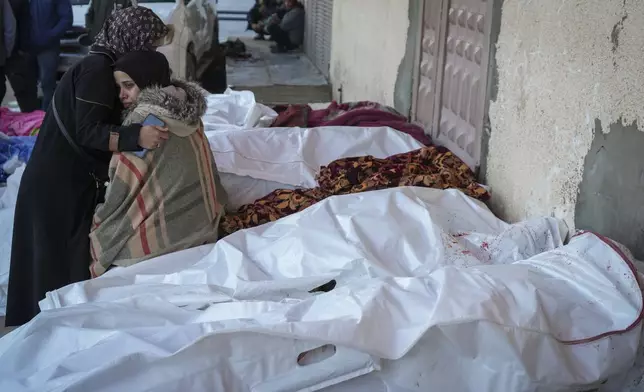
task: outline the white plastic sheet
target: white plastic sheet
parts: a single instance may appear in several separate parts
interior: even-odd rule
[[[220,180],[228,195],[228,203],[226,207],[227,211],[237,211],[242,206],[246,204],[251,203],[261,198],[278,189],[293,189],[298,188],[292,185],[276,182],[257,179],[249,176],[242,176],[230,173],[220,172]]]
[[[15,172],[8,177],[6,186],[5,191],[0,198],[0,209],[3,209],[15,207],[17,200],[20,181],[24,172],[26,166],[23,164],[15,170]]]
[[[7,180],[7,185],[4,189],[4,191],[0,197],[0,316],[5,316],[8,287],[9,272],[10,266],[11,246],[15,206],[20,182],[25,166],[23,165],[17,169]]]
[[[320,167],[328,164],[336,159],[366,155],[382,158],[419,149],[423,145],[410,136],[387,127],[321,127],[317,128],[260,128],[211,132],[207,134],[219,171],[269,181],[303,187],[317,187],[315,179]]]
[[[458,192],[418,188],[403,188],[330,198],[288,218],[229,236],[214,245],[188,250],[110,272],[97,279],[72,285],[49,294],[40,306],[46,310],[33,321],[0,340],[0,390],[132,390],[252,391],[261,390],[312,390],[344,380],[334,388],[345,388],[367,380],[374,391],[444,390],[449,391],[571,391],[597,383],[632,366],[641,331],[642,293],[630,264],[610,243],[590,233],[577,236],[567,245],[561,244],[566,232],[558,220],[545,218],[510,226],[498,220],[484,206]],[[293,376],[293,353],[328,343],[359,357],[358,351],[385,360],[380,373],[375,360],[351,362],[348,373],[334,367],[333,357],[316,365],[329,365],[326,382]],[[335,279],[338,286],[329,293],[309,294],[309,289]],[[361,378],[348,378],[372,372]]]
[[[361,127],[321,127],[319,128],[256,128],[245,130],[234,129],[226,131],[222,129],[207,134],[220,174],[222,184],[228,193],[231,204],[228,208],[235,210],[240,206],[254,201],[277,189],[292,189],[296,187],[314,187],[318,185],[315,179],[320,167],[342,158],[366,155],[382,158],[419,149],[423,145],[410,136],[386,127],[365,128]]]
[[[208,95],[208,109],[203,121],[220,174],[220,179],[229,196],[229,210],[235,210],[242,205],[252,202],[277,189],[292,189],[298,187],[317,187],[315,177],[320,167],[337,159],[354,156],[371,155],[381,158],[422,148],[422,144],[410,136],[386,127],[373,128],[355,127],[326,127],[309,129],[295,128],[267,128],[278,115],[273,110],[255,101],[253,93],[249,91],[234,91],[229,89],[223,94]]]
[[[222,94],[212,94],[207,97],[207,101],[208,109],[202,119],[203,120],[206,131],[211,131],[237,129],[246,129],[256,127],[265,127],[269,126],[277,116],[276,112],[270,108],[262,104],[256,102],[253,93],[249,91],[235,91],[228,89]]]

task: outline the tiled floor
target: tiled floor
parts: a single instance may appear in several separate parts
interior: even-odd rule
[[[255,41],[250,38],[240,38],[246,46],[248,53],[252,54],[253,58],[240,60],[232,59],[227,59],[227,82],[237,90],[249,90],[254,92],[257,101],[267,104],[302,103],[329,102],[331,98],[331,89],[326,79],[302,52],[298,52],[283,54],[275,54],[270,52],[271,41]]]

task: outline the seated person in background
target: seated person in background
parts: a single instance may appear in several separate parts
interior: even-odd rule
[[[262,19],[261,15],[261,11],[260,11],[262,6],[263,0],[255,0],[255,3],[253,7],[248,11],[247,16],[247,26],[246,30],[251,30],[253,25],[257,24]]]
[[[248,23],[247,30],[254,30],[257,34],[254,39],[259,40],[263,40],[266,33],[265,28],[265,21],[278,11],[280,7],[277,0],[256,0],[255,5],[249,12],[247,15],[247,19]]]
[[[109,169],[110,182],[107,188],[105,202],[96,208],[90,233],[91,271],[92,278],[101,275],[113,265],[128,266],[150,258],[217,241],[219,221],[224,211],[222,203],[226,196],[220,184],[216,166],[201,119],[207,108],[204,90],[196,84],[170,78],[171,71],[166,58],[158,52],[133,52],[117,60],[114,66],[114,78],[120,90],[119,97],[125,108],[123,124],[142,123],[154,123],[168,128],[167,138],[153,146],[140,146],[155,149],[136,153],[115,153],[112,157]]]
[[[305,13],[303,4],[296,0],[285,0],[284,4],[286,12],[282,17],[278,15],[267,23],[266,30],[276,44],[270,48],[273,53],[283,53],[297,48],[303,43],[304,37]]]

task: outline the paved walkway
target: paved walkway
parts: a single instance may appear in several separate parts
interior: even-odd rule
[[[271,41],[255,41],[250,38],[240,38],[246,46],[247,50],[253,57],[249,59],[227,59],[227,84],[238,90],[249,90],[254,92],[257,101],[267,104],[307,103],[331,102],[331,87],[325,78],[303,52],[298,52],[283,54],[274,54],[270,52]]]

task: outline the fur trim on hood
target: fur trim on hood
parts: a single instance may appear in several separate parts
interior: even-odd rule
[[[145,106],[145,111],[155,114],[159,117],[171,119],[190,125],[198,124],[207,109],[207,102],[205,97],[207,93],[201,86],[196,83],[190,82],[183,80],[174,79],[169,87],[162,88],[158,86],[147,88],[141,91],[135,104],[130,107],[124,114],[125,122],[133,119],[135,112],[140,112]]]

